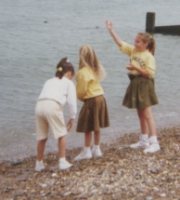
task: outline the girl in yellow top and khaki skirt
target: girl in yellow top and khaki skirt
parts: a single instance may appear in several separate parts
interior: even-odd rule
[[[139,136],[140,140],[136,143],[129,146],[133,149],[141,148],[145,148],[144,153],[153,153],[161,149],[160,148],[157,138],[155,124],[151,110],[151,106],[158,104],[157,96],[156,95],[154,85],[154,75],[156,67],[155,66],[155,60],[154,56],[155,44],[154,38],[148,33],[138,33],[134,41],[134,47],[126,43],[119,38],[113,29],[112,22],[107,20],[106,25],[111,35],[121,51],[126,54],[130,57],[130,62],[126,67],[129,71],[130,83],[128,87],[122,104],[128,108],[133,108],[137,109],[137,113],[139,118],[141,129],[141,133]]]
[[[106,102],[104,96],[103,97],[104,92],[99,82],[105,77],[105,73],[99,62],[95,53],[93,49],[89,45],[85,45],[80,48],[79,55],[80,56],[79,61],[79,68],[78,72],[76,76],[77,83],[76,87],[77,93],[77,97],[79,100],[85,102],[80,112],[77,125],[77,132],[85,133],[85,144],[84,149],[74,160],[76,161],[84,159],[89,159],[93,157],[101,157],[102,155],[99,145],[100,143],[100,128],[104,128],[109,126],[109,120],[107,107]],[[92,152],[90,148],[92,137],[92,133],[94,130],[94,144]]]

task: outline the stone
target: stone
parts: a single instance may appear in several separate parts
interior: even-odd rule
[[[161,197],[166,197],[166,194],[164,193],[158,195]]]
[[[54,173],[53,172],[52,177],[56,177],[57,175],[58,174]]]

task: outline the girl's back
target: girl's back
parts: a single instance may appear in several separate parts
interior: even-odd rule
[[[86,67],[81,68],[78,72],[76,76],[77,84],[76,88],[77,90],[77,96],[79,100],[87,99],[90,98],[104,94],[104,92],[101,86],[97,77],[90,67],[84,66]]]

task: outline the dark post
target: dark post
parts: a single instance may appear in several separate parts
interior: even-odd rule
[[[155,28],[155,13],[152,12],[148,12],[146,15],[146,32],[153,33]]]

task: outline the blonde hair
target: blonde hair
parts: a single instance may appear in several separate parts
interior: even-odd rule
[[[80,69],[86,66],[90,67],[92,69],[96,76],[99,81],[103,80],[106,76],[106,75],[105,71],[103,67],[98,60],[98,59],[94,50],[90,45],[85,45],[81,46],[81,47],[79,51],[79,69]]]
[[[151,34],[144,32],[140,32],[142,33],[138,33],[138,34],[142,39],[143,42],[147,42],[148,43],[147,48],[152,54],[153,55],[154,55],[155,49],[155,41],[153,37],[151,36],[153,35],[149,35]]]

